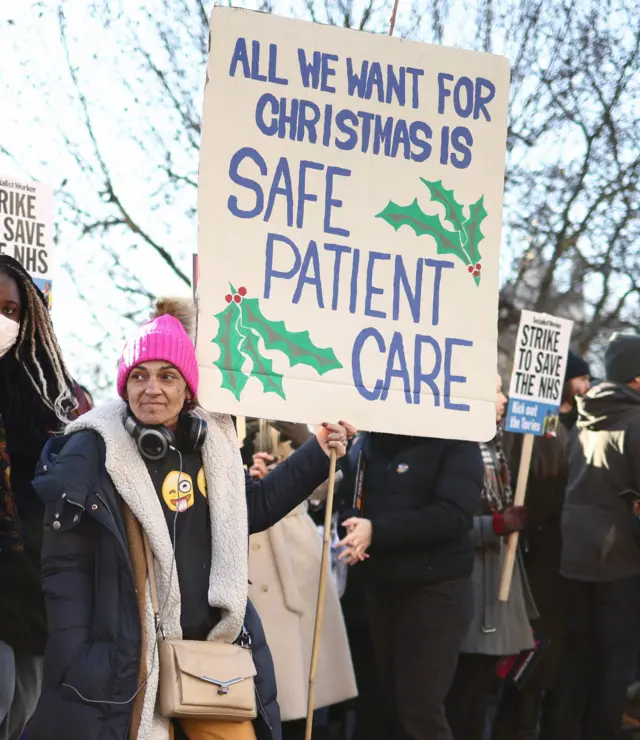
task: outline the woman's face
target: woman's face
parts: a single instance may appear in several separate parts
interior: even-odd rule
[[[14,279],[0,270],[0,313],[9,319],[18,323],[20,322],[21,311],[22,307],[20,293],[17,284]]]
[[[503,392],[503,384],[500,375],[497,376],[496,397],[496,421],[500,422],[504,416],[506,408],[507,403],[507,399]]]
[[[155,361],[144,363],[133,369],[129,376],[127,384],[127,398],[132,411],[137,420],[143,424],[164,426],[173,430],[177,425],[180,414],[190,396],[185,380],[174,366],[164,361]]]

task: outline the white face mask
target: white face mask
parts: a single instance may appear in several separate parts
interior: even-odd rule
[[[10,349],[14,346],[18,338],[20,327],[19,323],[11,320],[0,313],[0,358],[5,356]]]

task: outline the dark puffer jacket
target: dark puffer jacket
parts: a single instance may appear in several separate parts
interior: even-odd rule
[[[371,586],[384,588],[394,584],[423,584],[436,583],[469,576],[473,570],[474,556],[470,535],[474,515],[479,506],[484,482],[484,467],[478,443],[380,434],[366,434],[355,443],[348,457],[342,463],[344,478],[340,487],[340,498],[353,500],[357,482],[358,464],[364,471],[362,486],[362,516],[371,520],[373,527],[370,559],[360,567],[367,570]],[[343,500],[341,519],[358,512],[350,511]]]
[[[119,496],[105,469],[105,447],[102,438],[93,431],[85,431],[51,441],[45,446],[35,488],[46,506],[42,574],[50,635],[46,646],[44,684],[41,699],[29,729],[29,740],[128,740],[132,714],[132,697],[137,689],[141,648],[141,629],[137,598]],[[246,491],[250,533],[259,532],[273,525],[303,500],[328,476],[328,458],[314,438],[261,482],[246,476]],[[257,611],[248,604],[245,626],[251,635],[256,668],[259,715],[255,725],[258,740],[282,740],[273,664]],[[78,687],[87,698],[100,697],[101,703],[85,701],[63,683]]]

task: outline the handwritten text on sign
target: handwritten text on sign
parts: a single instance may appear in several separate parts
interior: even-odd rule
[[[232,9],[215,8],[213,12],[200,167],[199,217],[200,313],[198,348],[205,396],[212,408],[270,418],[318,421],[338,407],[363,428],[425,434],[437,428],[442,436],[490,435],[496,358],[497,272],[509,69],[504,59],[374,36]]]

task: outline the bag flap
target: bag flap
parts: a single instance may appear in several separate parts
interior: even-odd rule
[[[231,686],[256,675],[256,670],[251,651],[236,645],[206,641],[178,641],[170,643],[177,666],[181,672],[196,678],[207,681],[218,686]]]

